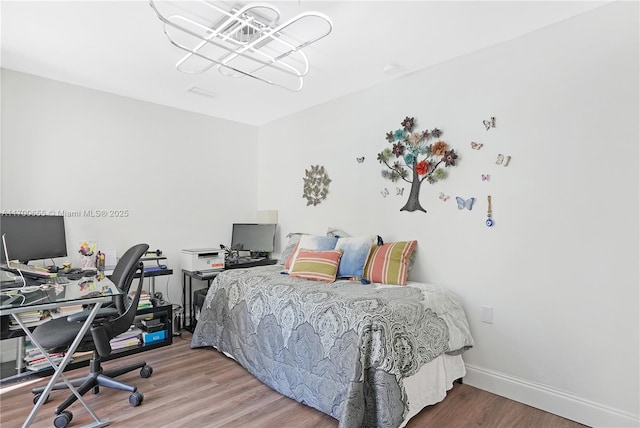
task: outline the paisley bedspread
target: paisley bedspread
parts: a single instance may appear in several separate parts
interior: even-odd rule
[[[424,284],[401,286],[367,285],[352,281],[338,281],[330,284],[290,277],[280,273],[282,266],[266,266],[224,271],[217,276],[210,287],[192,339],[191,347],[212,346],[232,357],[261,381],[281,393],[338,419],[341,427],[397,427],[403,425],[408,411],[408,400],[402,380],[414,374],[425,364],[444,353],[453,354],[460,353],[473,346],[467,319],[455,295],[445,289]]]

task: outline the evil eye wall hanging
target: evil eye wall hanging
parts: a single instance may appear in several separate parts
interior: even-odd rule
[[[492,217],[492,204],[491,195],[487,195],[488,205],[487,218],[485,223],[487,227],[493,227],[494,225],[494,221]]]

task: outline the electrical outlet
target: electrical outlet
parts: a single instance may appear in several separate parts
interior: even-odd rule
[[[481,318],[484,323],[492,324],[493,322],[493,307],[487,306],[482,306]]]

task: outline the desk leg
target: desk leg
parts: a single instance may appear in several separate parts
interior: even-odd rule
[[[183,271],[182,278],[182,306],[183,310],[182,315],[182,328],[186,328],[186,286],[187,276]]]
[[[17,338],[16,361],[16,373],[20,374],[25,371],[26,365],[24,360],[25,354],[25,336],[21,336]]]
[[[193,298],[192,283],[192,277],[189,277],[189,288],[188,292],[189,304],[189,321],[190,319],[189,330],[193,334],[195,321],[194,318]]]
[[[190,323],[190,330],[193,334],[193,332],[195,328],[195,312],[193,295],[192,284],[190,279],[189,296],[189,301]]]
[[[17,314],[12,314],[13,318],[20,326],[30,339],[35,346],[41,351],[55,371],[41,395],[37,403],[35,404],[23,426],[25,428],[30,426],[37,413],[46,400],[48,396],[60,376],[63,381],[75,395],[95,420],[94,424],[89,425],[89,427],[102,427],[109,424],[109,419],[105,419],[101,420],[94,412],[88,404],[64,375],[63,373],[80,343],[91,326],[94,319],[101,306],[101,302],[96,302],[81,329],[71,345],[67,353],[64,357],[59,366],[51,360],[48,354],[34,338],[30,330],[24,324]]]

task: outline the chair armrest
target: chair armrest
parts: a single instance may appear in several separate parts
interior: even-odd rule
[[[101,319],[114,317],[119,315],[118,309],[111,307],[107,308],[103,308],[99,309],[96,315],[95,319]],[[82,322],[86,321],[90,313],[90,310],[83,310],[85,311],[78,312],[67,316],[67,322]]]

